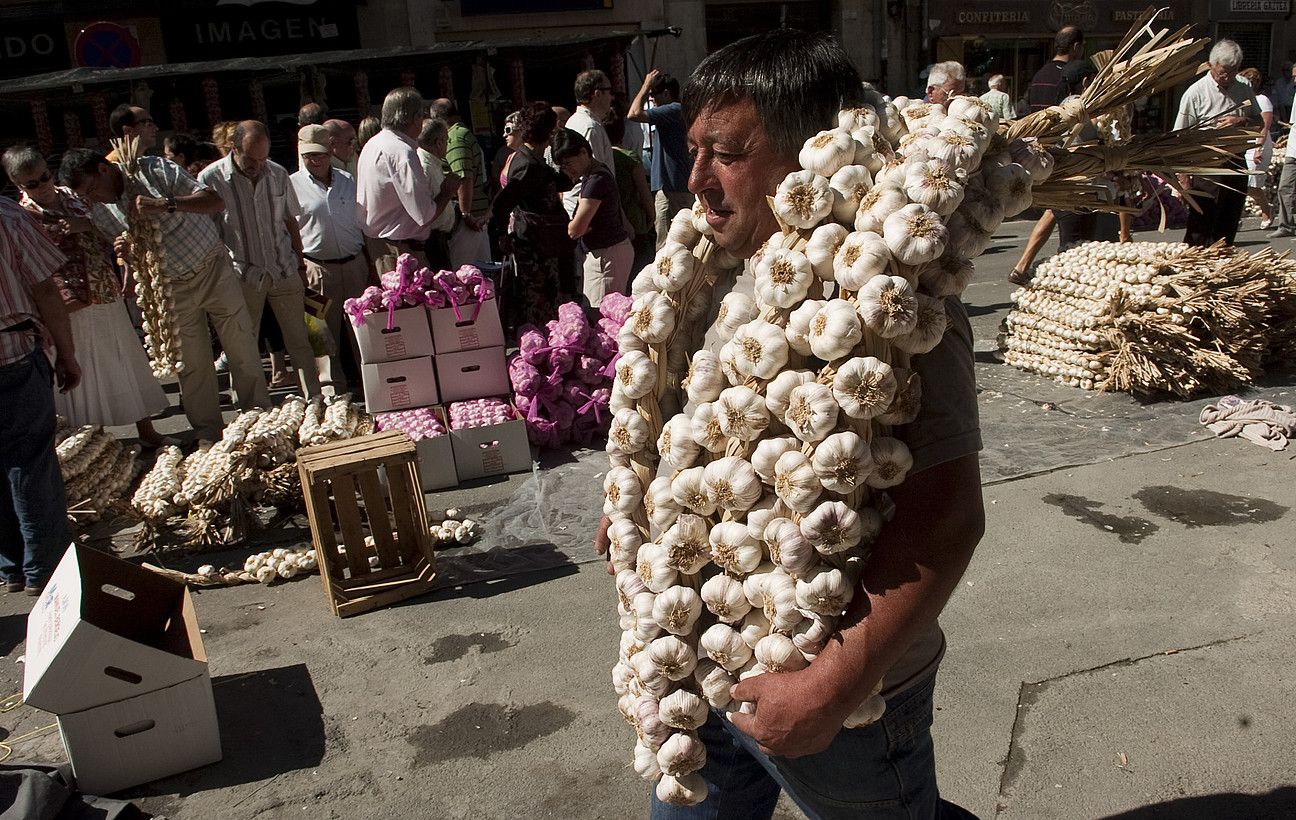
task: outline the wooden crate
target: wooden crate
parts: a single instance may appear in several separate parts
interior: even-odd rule
[[[431,591],[435,577],[435,566],[420,478],[415,444],[402,432],[392,431],[297,450],[297,463],[324,588],[335,614],[341,617],[362,613]],[[380,479],[379,468],[385,469],[387,491]],[[372,547],[366,545],[366,535],[372,536]],[[370,566],[372,557],[377,557],[377,567]]]

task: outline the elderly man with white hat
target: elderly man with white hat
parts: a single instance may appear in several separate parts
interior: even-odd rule
[[[352,175],[332,165],[328,128],[309,124],[298,131],[298,146],[301,168],[290,176],[301,209],[297,217],[306,265],[307,282],[329,300],[325,321],[338,353],[330,358],[329,380],[338,394],[360,385],[359,358],[353,335],[347,330],[342,307],[345,300],[359,295],[369,283],[372,269],[365,255],[365,244],[356,197],[356,182]]]

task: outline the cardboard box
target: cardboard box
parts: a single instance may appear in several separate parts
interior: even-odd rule
[[[363,363],[376,363],[431,356],[435,350],[425,307],[413,306],[396,310],[392,317],[393,328],[388,329],[388,315],[386,311],[367,315],[362,326],[352,325]]]
[[[448,434],[432,438],[421,439],[414,442],[419,462],[421,489],[425,492],[441,489],[457,485],[458,481],[451,440]],[[439,405],[432,408],[448,431],[448,423],[445,408]],[[383,430],[399,430],[399,427],[383,426]],[[386,482],[385,471],[382,480]]]
[[[205,670],[200,674],[182,683],[127,699],[60,716],[58,720],[61,736],[73,769],[77,789],[88,794],[105,795],[222,760],[220,737],[210,678]]]
[[[530,470],[532,465],[530,446],[524,421],[519,418],[502,424],[468,428],[450,431],[456,467],[460,481],[489,476],[506,474]]]
[[[368,412],[373,413],[433,405],[438,403],[437,381],[432,357],[426,357],[389,362],[363,364],[361,369],[365,400]]]
[[[445,308],[429,311],[434,347],[439,353],[450,353],[460,351],[503,346],[505,342],[497,300],[491,299],[482,303],[479,311],[476,303],[460,306],[458,318],[453,308]]]
[[[73,544],[66,552],[29,615],[24,668],[24,699],[27,704],[62,716],[174,686],[207,673],[206,657],[192,601],[185,585],[89,547]]]
[[[511,390],[503,346],[492,347],[444,354],[436,357],[441,399],[445,403],[460,400],[505,395]]]

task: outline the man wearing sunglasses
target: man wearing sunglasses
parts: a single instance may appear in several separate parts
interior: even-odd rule
[[[591,147],[593,158],[610,168],[615,166],[611,143],[602,124],[612,105],[612,86],[607,74],[596,69],[580,73],[574,81],[574,93],[578,106],[567,122],[566,128],[583,136]],[[578,204],[581,185],[577,184],[563,195],[564,205],[569,215],[574,215]]]

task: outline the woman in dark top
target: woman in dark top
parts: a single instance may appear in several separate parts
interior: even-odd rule
[[[521,132],[523,141],[510,162],[504,186],[492,203],[492,221],[496,232],[502,236],[501,248],[513,257],[514,277],[503,290],[506,323],[512,332],[523,323],[542,324],[557,317],[558,302],[572,300],[576,293],[573,252],[574,244],[568,234],[568,218],[561,200],[561,192],[572,188],[572,183],[550,167],[543,157],[556,126],[556,116],[547,103],[535,101],[520,111],[515,129]]]
[[[613,171],[593,158],[591,146],[583,136],[570,130],[562,129],[555,134],[552,144],[552,156],[565,175],[581,181],[578,204],[568,229],[569,237],[578,240],[585,255],[582,267],[584,296],[588,309],[597,308],[605,293],[624,292],[629,280],[634,254]]]

